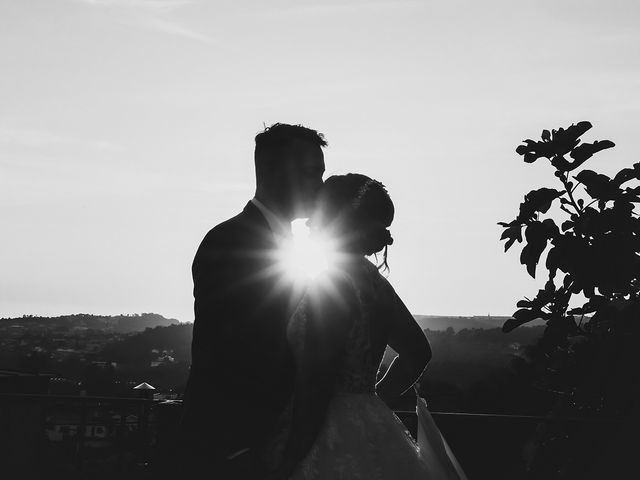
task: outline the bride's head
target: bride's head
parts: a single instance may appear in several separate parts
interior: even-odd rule
[[[310,222],[312,229],[330,237],[341,251],[361,255],[371,255],[384,251],[382,266],[387,267],[387,246],[393,243],[389,228],[394,216],[394,206],[383,184],[362,174],[348,173],[350,174],[330,176],[324,183],[317,200],[317,205]]]

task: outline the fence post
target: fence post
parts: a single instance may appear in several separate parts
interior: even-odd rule
[[[81,473],[84,469],[84,448],[85,434],[87,423],[87,402],[86,398],[82,398],[80,402],[81,408],[81,412],[79,432],[77,434],[76,466],[77,471]]]

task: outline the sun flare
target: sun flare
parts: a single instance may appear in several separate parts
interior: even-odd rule
[[[280,254],[282,266],[286,273],[298,281],[305,281],[316,277],[326,271],[330,265],[332,254],[332,250],[330,242],[326,239],[322,239],[316,236],[312,236],[309,229],[306,225],[304,219],[292,221],[292,238],[282,246]]]

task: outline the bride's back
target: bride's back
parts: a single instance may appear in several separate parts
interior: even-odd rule
[[[393,292],[386,280],[381,276],[376,267],[364,258],[360,258],[349,266],[346,272],[351,281],[357,304],[352,310],[353,314],[353,322],[345,343],[345,357],[337,381],[336,390],[351,393],[374,393],[377,373],[388,342],[389,332],[389,321],[392,310]]]

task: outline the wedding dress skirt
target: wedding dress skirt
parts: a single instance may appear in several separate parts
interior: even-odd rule
[[[400,420],[377,395],[369,393],[339,393],[331,400],[323,428],[310,452],[295,471],[292,480],[356,480],[360,479],[373,480],[467,480],[428,412],[425,401],[420,399],[418,406],[419,428],[419,443],[415,442]]]
[[[343,360],[336,378],[333,396],[329,403],[322,427],[309,453],[298,465],[291,478],[297,480],[467,480],[427,409],[425,401],[420,398],[417,406],[418,422],[418,443],[413,439],[401,421],[374,392],[378,370],[386,345],[378,345],[374,349],[371,337],[372,319],[378,319],[379,312],[391,311],[386,306],[395,301],[396,295],[392,288],[369,261],[363,259],[352,271],[353,287],[358,303],[351,330],[347,336]],[[305,296],[289,322],[287,333],[289,342],[297,357],[303,357],[307,340],[307,305]],[[265,450],[265,464],[275,466],[283,452],[290,426],[291,404],[283,414],[271,440]]]
[[[433,478],[445,478],[453,480],[467,480],[467,478],[449,446],[434,421],[427,407],[426,401],[422,398],[418,398],[417,403],[416,410],[418,422],[418,429],[417,433],[418,441],[418,446],[421,456],[428,465],[437,465],[442,471],[433,473]]]

